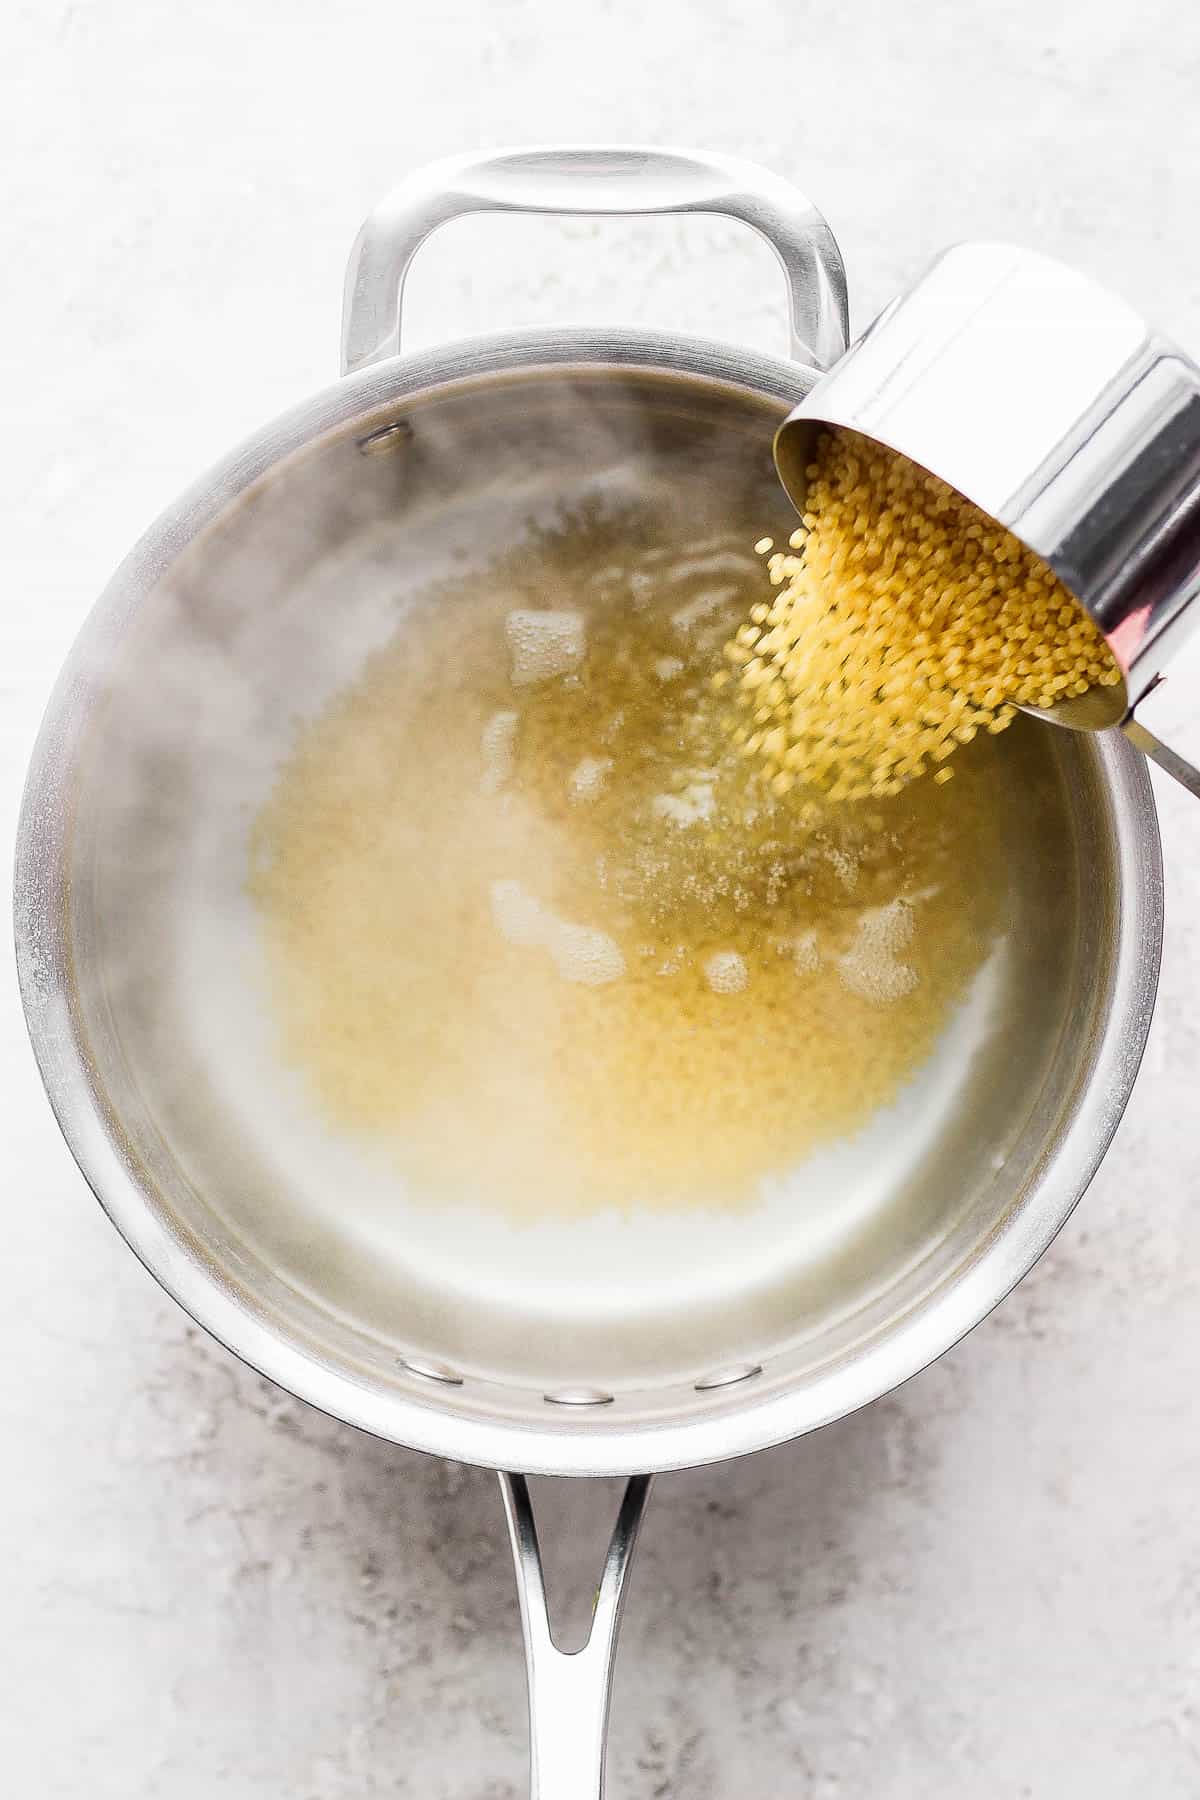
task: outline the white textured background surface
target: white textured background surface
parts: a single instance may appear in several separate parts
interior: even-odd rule
[[[807,186],[840,231],[859,324],[939,244],[963,235],[1014,235],[1090,267],[1200,350],[1200,12],[1184,0],[871,3],[826,10],[792,0],[450,0],[332,6],[326,1],[11,0],[0,24],[1,472],[6,499],[0,692],[0,829],[7,845],[38,713],[61,655],[112,567],[143,525],[228,443],[334,372],[342,261],[361,216],[398,173],[456,148],[560,138],[702,143],[758,158]],[[1200,1793],[1200,1447],[1194,1398],[1200,1355],[1200,1037],[1200,807],[1163,792],[1170,904],[1164,987],[1147,1066],[1116,1146],[1078,1214],[1024,1287],[959,1349],[896,1396],[808,1441],[746,1462],[661,1480],[647,1527],[616,1678],[613,1799],[1178,1800]],[[203,1340],[136,1266],[84,1192],[40,1095],[7,969],[1,995],[5,1305],[0,1310],[0,1763],[5,1791],[39,1800],[497,1800],[523,1792],[525,1742],[516,1616],[494,1478],[375,1444],[294,1404]],[[539,319],[664,321],[781,347],[781,300],[770,254],[729,227],[458,226],[429,251],[413,283],[410,341]],[[594,1499],[575,1487],[549,1496],[556,1513]]]

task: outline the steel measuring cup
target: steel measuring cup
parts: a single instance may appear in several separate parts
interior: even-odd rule
[[[896,298],[789,415],[776,437],[776,464],[789,497],[802,507],[813,438],[823,424],[849,429],[889,447],[942,478],[1044,559],[1099,625],[1124,676],[1123,683],[1060,702],[1043,716],[1078,730],[1119,725],[1133,743],[1200,797],[1200,730],[1189,754],[1176,747],[1200,707],[1200,612],[1190,605],[1200,593],[1200,368],[1120,299],[1065,264],[1016,246],[969,242],[944,251],[912,286]]]

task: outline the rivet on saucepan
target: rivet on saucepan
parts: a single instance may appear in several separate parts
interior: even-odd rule
[[[434,1360],[402,1356],[397,1358],[400,1366],[409,1372],[425,1379],[449,1385],[462,1385],[464,1379],[462,1375],[448,1365]]]
[[[704,1392],[745,1381],[762,1373],[762,1364],[742,1363],[728,1366],[717,1370],[697,1380],[694,1384],[696,1391]]]
[[[613,1395],[602,1390],[587,1388],[579,1388],[544,1394],[544,1399],[548,1404],[578,1407],[601,1406],[612,1403]]]
[[[413,429],[407,420],[400,419],[370,433],[358,440],[357,447],[362,454],[370,456],[387,454],[396,450],[413,438]]]

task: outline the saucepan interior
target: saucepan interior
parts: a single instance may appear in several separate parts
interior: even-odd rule
[[[421,613],[417,598],[571,511],[653,505],[675,532],[719,522],[785,537],[794,520],[771,466],[771,437],[804,378],[765,362],[747,375],[530,357],[524,367],[458,376],[330,422],[246,478],[235,464],[207,492],[208,523],[196,533],[166,531],[109,598],[64,675],[34,761],[18,859],[18,941],[30,1027],[52,1099],[83,1171],[135,1249],[192,1313],[250,1361],[328,1410],[403,1442],[497,1464],[580,1472],[671,1466],[755,1447],[820,1423],[908,1375],[976,1321],[1041,1251],[1088,1181],[1126,1100],[1147,1027],[1157,967],[1160,903],[1154,810],[1139,759],[1126,746],[1023,722],[1012,731],[1012,783],[999,824],[1007,849],[1006,932],[929,1058],[893,1104],[754,1208],[514,1219],[498,1208],[434,1208],[409,1195],[373,1147],[324,1128],[272,1037],[247,869],[252,824],[299,732]]]

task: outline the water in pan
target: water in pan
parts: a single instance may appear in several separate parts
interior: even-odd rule
[[[1041,1096],[1075,982],[1076,857],[1057,734],[1031,724],[964,754],[948,789],[914,789],[877,822],[864,813],[815,838],[795,841],[720,753],[713,712],[698,712],[705,668],[758,576],[753,540],[792,525],[769,464],[775,407],[680,397],[587,395],[608,437],[579,439],[577,385],[569,407],[540,413],[528,389],[496,396],[493,438],[477,394],[466,397],[464,432],[438,400],[444,454],[428,474],[333,445],[220,523],[127,634],[79,800],[73,900],[80,1009],[93,1063],[147,1175],[225,1267],[256,1256],[320,1302],[395,1343],[525,1380],[646,1380],[750,1356],[855,1307],[929,1247],[992,1177]]]
[[[651,512],[570,516],[462,581],[436,587],[345,693],[304,730],[255,826],[250,890],[259,909],[280,1049],[332,1130],[365,1136],[390,1153],[410,1195],[432,1207],[458,1202],[531,1218],[579,1216],[607,1208],[748,1207],[818,1146],[853,1132],[915,1076],[959,1004],[985,1011],[979,972],[1000,949],[1004,856],[993,793],[1008,763],[998,746],[980,746],[948,793],[928,782],[884,804],[836,810],[822,829],[799,829],[794,797],[777,802],[731,745],[710,679],[730,632],[764,582],[749,543],[735,532],[664,545]]]

